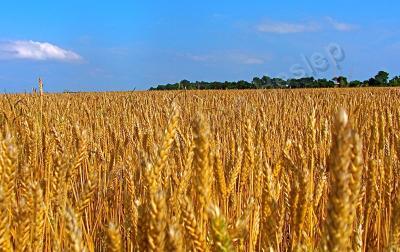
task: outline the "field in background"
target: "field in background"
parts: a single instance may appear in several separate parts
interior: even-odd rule
[[[400,91],[391,88],[372,89],[317,89],[309,90],[148,92],[116,93],[0,95],[0,247],[6,251],[51,251],[146,251],[294,251],[324,250],[328,251],[399,250],[400,228],[399,160],[400,154]]]

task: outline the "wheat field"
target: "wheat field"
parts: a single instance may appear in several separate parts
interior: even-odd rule
[[[399,189],[400,127],[400,90],[387,88],[345,89],[157,92],[54,94],[38,93],[0,96],[0,251],[400,251],[400,193]]]

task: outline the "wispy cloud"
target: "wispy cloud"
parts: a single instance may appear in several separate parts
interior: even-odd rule
[[[184,57],[192,61],[199,62],[228,62],[236,64],[252,65],[256,65],[263,64],[267,61],[267,58],[260,57],[251,55],[245,53],[229,52],[222,52],[224,53],[208,54],[192,54],[186,53],[188,54],[183,54]]]
[[[286,34],[295,33],[314,32],[319,30],[320,28],[321,27],[317,24],[313,23],[295,23],[279,22],[267,21],[269,22],[264,22],[258,25],[257,26],[256,28],[259,32],[268,33]]]
[[[104,69],[99,67],[95,67],[95,68],[90,69],[88,73],[91,77],[98,78],[100,77],[103,78],[111,79],[115,77],[110,73]]]
[[[247,58],[242,61],[244,64],[251,65],[256,65],[263,64],[266,62],[263,59],[259,58]]]
[[[184,56],[189,59],[193,61],[199,62],[203,62],[212,61],[216,60],[216,57],[213,55],[199,55],[189,54],[185,54]]]
[[[260,65],[265,63],[267,59],[259,57],[242,53],[233,53],[228,55],[228,58],[232,59],[230,60],[236,63],[248,65]]]
[[[335,30],[345,32],[354,30],[358,27],[357,26],[352,24],[341,22],[340,22],[336,20],[331,17],[327,17],[327,20],[329,23]]]
[[[53,44],[46,42],[38,42],[30,40],[18,40],[14,41],[0,42],[0,59],[18,59],[37,60],[42,61],[46,60],[69,61],[79,61],[83,58],[80,55],[72,51],[61,48]]]
[[[255,26],[258,32],[266,33],[285,34],[303,33],[310,32],[316,32],[321,31],[332,28],[337,31],[346,32],[354,30],[359,27],[356,25],[343,22],[339,22],[331,17],[326,17],[325,21],[324,19],[317,22],[307,22],[309,23],[301,22],[289,22],[269,21],[263,22]]]

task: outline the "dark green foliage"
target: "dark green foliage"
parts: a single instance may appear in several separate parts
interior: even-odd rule
[[[192,90],[196,89],[200,90],[209,89],[218,89],[222,90],[227,89],[284,89],[307,88],[323,88],[346,87],[384,86],[400,86],[400,78],[398,75],[389,81],[389,74],[384,71],[380,71],[375,77],[364,81],[354,80],[349,82],[347,78],[343,76],[336,77],[331,80],[323,79],[316,79],[313,77],[305,77],[297,79],[290,79],[286,80],[279,78],[272,78],[267,76],[259,77],[254,77],[252,81],[250,82],[242,80],[236,82],[234,81],[217,82],[219,81],[209,82],[201,81],[191,82],[187,80],[183,80],[177,83],[173,84],[160,85],[150,88],[150,90]]]

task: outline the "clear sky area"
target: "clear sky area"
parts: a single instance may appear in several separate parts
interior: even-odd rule
[[[399,1],[342,0],[330,1],[244,1],[224,0],[180,1],[174,0],[156,1],[98,1],[86,0],[52,1],[48,0],[36,1],[2,1],[0,11],[0,92],[30,92],[37,84],[37,77],[43,77],[47,92],[74,91],[143,90],[159,84],[174,83],[183,79],[211,81],[251,80],[255,76],[267,75],[272,77],[293,78],[307,76],[330,79],[335,76],[344,75],[351,79],[367,79],[381,70],[389,72],[391,76],[400,74],[400,38]]]

